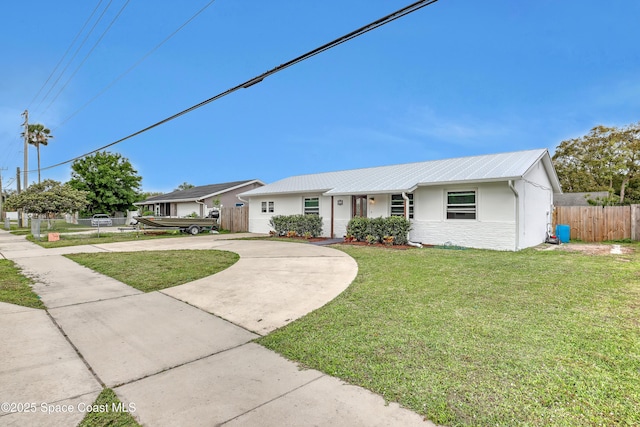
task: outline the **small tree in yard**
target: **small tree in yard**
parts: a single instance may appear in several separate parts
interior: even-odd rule
[[[85,213],[93,214],[98,213],[104,213],[111,214],[118,211],[125,211],[133,207],[133,203],[138,201],[141,178],[128,160],[120,155],[107,152],[99,152],[75,161],[72,165],[72,178],[68,183],[76,189],[88,192],[88,205]]]
[[[86,192],[74,189],[68,183],[64,184],[54,180],[47,179],[37,184],[33,184],[24,191],[19,194],[12,195],[8,198],[6,203],[8,209],[23,209],[25,212],[40,215],[45,215],[49,220],[54,214],[63,213],[72,213],[84,209],[88,202]],[[51,225],[49,221],[49,229]]]

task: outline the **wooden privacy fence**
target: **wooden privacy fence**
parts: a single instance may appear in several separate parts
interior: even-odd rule
[[[626,206],[559,206],[555,208],[553,217],[554,229],[556,224],[565,224],[570,226],[570,238],[588,242],[599,242],[609,240],[620,240],[625,239],[640,240],[640,204]]]
[[[223,207],[221,211],[220,225],[222,229],[237,232],[248,232],[249,212],[247,205],[240,207]]]

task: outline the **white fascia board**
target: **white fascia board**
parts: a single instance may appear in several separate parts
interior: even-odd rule
[[[415,186],[408,188],[403,189],[381,190],[356,191],[354,192],[334,192],[328,191],[330,192],[323,193],[323,196],[339,196],[362,195],[374,195],[391,194],[412,193],[419,186],[415,185]]]
[[[552,162],[550,154],[546,149],[531,166],[527,169],[523,175],[524,177],[538,162],[542,161],[544,167],[546,171],[552,186],[553,192],[562,194],[560,182]]]
[[[484,183],[499,182],[506,182],[510,180],[519,180],[523,178],[520,176],[514,176],[512,177],[504,177],[487,179],[477,180],[466,180],[448,181],[436,182],[418,183],[417,187],[441,186],[454,185],[471,185]]]
[[[313,189],[309,190],[289,191],[274,192],[258,193],[251,194],[241,193],[236,196],[241,197],[245,199],[250,199],[256,197],[265,198],[263,197],[280,196],[285,196],[289,195],[292,196],[308,194],[317,194],[326,195],[327,189]]]

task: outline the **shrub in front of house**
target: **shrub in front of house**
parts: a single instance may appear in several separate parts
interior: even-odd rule
[[[270,226],[274,229],[277,236],[285,236],[288,232],[293,231],[299,236],[306,236],[317,237],[322,234],[322,217],[315,215],[279,215],[271,217],[270,221]]]
[[[385,225],[384,232],[381,236],[388,236],[393,237],[393,244],[400,245],[406,245],[408,241],[408,235],[411,229],[411,224],[409,220],[404,217],[398,216],[392,216],[385,219]]]
[[[350,220],[347,226],[347,234],[352,236],[359,241],[365,241],[372,243],[373,238],[378,242],[384,241],[387,242],[391,241],[394,245],[405,245],[408,241],[408,235],[411,228],[410,221],[403,217],[397,216],[392,216],[385,218],[381,217],[375,218],[369,218],[355,217]]]
[[[357,241],[365,241],[366,237],[369,233],[369,219],[361,217],[353,217],[349,222],[347,226],[347,235],[353,236]]]

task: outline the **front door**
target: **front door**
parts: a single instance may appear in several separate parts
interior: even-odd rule
[[[367,196],[352,196],[352,217],[367,217]]]

